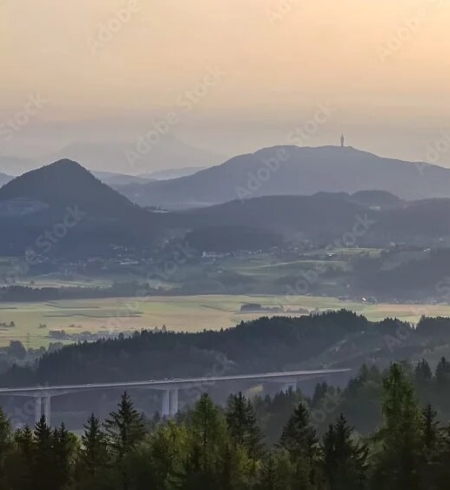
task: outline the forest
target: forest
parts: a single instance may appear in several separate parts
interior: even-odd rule
[[[175,420],[146,420],[136,409],[129,394],[123,393],[117,408],[102,422],[94,414],[89,417],[80,436],[71,433],[63,425],[53,428],[48,426],[43,416],[33,429],[29,425],[15,431],[4,413],[0,412],[0,488],[7,490],[154,490],[190,489],[309,490],[444,490],[450,487],[450,425],[438,420],[437,414],[431,404],[422,405],[412,379],[414,373],[405,365],[394,363],[382,374],[379,404],[380,423],[369,435],[363,436],[353,429],[344,413],[336,412],[332,420],[319,434],[308,404],[300,400],[289,414],[277,440],[269,443],[259,416],[257,403],[240,393],[230,396],[224,408],[217,406],[207,394],[203,394],[193,406],[179,414]]]

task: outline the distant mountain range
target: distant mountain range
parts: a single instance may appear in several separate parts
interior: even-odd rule
[[[111,172],[93,171],[92,174],[104,183],[112,187],[132,184],[147,183],[153,180],[150,178],[146,178],[142,176],[136,176],[124,174],[115,173]]]
[[[413,163],[399,160],[384,158],[348,147],[344,148],[331,146],[315,148],[302,148],[294,146],[281,146],[259,150],[255,153],[237,156],[220,165],[202,170],[192,175],[170,180],[146,183],[134,183],[117,188],[131,200],[143,206],[160,206],[172,209],[205,206],[243,199],[273,195],[310,195],[320,192],[342,192],[353,193],[363,190],[382,190],[408,200],[442,197],[450,197],[450,169],[424,163]]]
[[[185,237],[199,252],[216,250],[265,249],[300,239],[326,245],[349,234],[358,226],[358,245],[384,246],[393,242],[429,246],[450,244],[450,198],[436,198],[408,201],[404,197],[422,193],[439,194],[450,170],[429,166],[421,173],[413,164],[380,158],[351,149],[321,148],[316,150],[287,147],[292,153],[289,159],[273,167],[272,174],[253,186],[254,194],[263,193],[264,188],[284,195],[255,196],[251,193],[244,199],[236,199],[231,187],[237,175],[244,176],[246,172],[259,173],[253,158],[243,156],[214,168],[201,171],[191,176],[173,180],[117,186],[121,188],[138,187],[161,197],[163,188],[167,191],[166,199],[175,198],[175,189],[185,205],[188,191],[192,193],[192,205],[195,189],[205,205],[208,198],[220,200],[230,197],[235,199],[225,203],[191,209],[157,212],[144,209],[104,183],[76,162],[66,159],[27,173],[10,181],[0,188],[0,253],[21,255],[28,249],[47,254],[70,254],[85,257],[108,254],[116,247],[151,248],[169,237]],[[313,192],[301,179],[295,180],[293,176],[299,175],[298,166],[309,169],[309,181],[333,187],[359,187],[356,192]],[[403,188],[403,200],[386,190],[360,190],[372,184],[361,181],[361,175],[370,176],[373,185],[382,185],[378,173],[395,176],[384,180],[385,186]],[[280,147],[262,151],[257,160],[265,165],[274,164],[274,154],[280,156]],[[334,171],[334,180],[322,174],[330,165],[329,159],[334,155],[340,155],[334,160],[349,182]],[[99,173],[105,182],[133,178],[126,175]],[[280,190],[282,184],[296,193],[307,187],[312,195],[288,195]],[[313,170],[307,153],[319,164]],[[441,183],[429,179],[437,174],[441,175]],[[409,189],[408,184],[414,181],[418,187]],[[358,171],[356,161],[362,162],[362,171]],[[423,181],[416,180],[416,172]],[[400,174],[404,175],[405,181],[400,180]],[[293,182],[287,183],[290,174]]]
[[[170,168],[166,170],[162,170],[139,175],[144,179],[157,180],[169,180],[192,175],[200,171],[205,169],[205,167],[185,167],[183,168]]]
[[[145,179],[149,173],[160,171],[162,176],[149,178],[171,178],[192,173],[194,167],[199,169],[211,166],[223,162],[224,156],[189,144],[179,139],[172,134],[161,135],[155,144],[146,144],[142,142],[143,135],[136,134],[135,138],[118,141],[81,141],[72,143],[52,153],[29,158],[22,158],[0,155],[0,171],[16,176],[40,167],[50,162],[68,159],[82,163],[88,169],[95,172],[111,172],[121,174],[139,175],[143,173]]]

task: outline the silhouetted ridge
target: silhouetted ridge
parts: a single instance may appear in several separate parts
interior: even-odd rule
[[[119,189],[134,202],[144,206],[157,205],[169,208],[197,207],[205,205],[219,204],[237,199],[250,199],[256,197],[283,195],[311,195],[319,192],[352,194],[361,191],[371,191],[375,189],[395,195],[402,199],[411,200],[435,197],[450,197],[450,169],[424,163],[417,163],[385,158],[349,147],[342,148],[333,146],[315,148],[287,145],[263,149],[251,154],[237,156],[217,166],[200,171],[191,176],[165,181],[128,185]]]
[[[103,183],[77,162],[65,159],[26,173],[12,180],[0,189],[0,201],[19,198],[34,199],[50,205],[65,205],[76,204],[85,209],[96,213],[104,211],[112,212],[126,208],[135,207],[129,200]]]
[[[134,247],[145,247],[152,244],[156,233],[156,218],[149,212],[130,202],[127,198],[103,183],[78,163],[70,160],[64,159],[17,177],[0,189],[0,231],[3,241],[0,245],[0,252],[12,251],[16,254],[22,254],[31,248],[35,253],[48,255],[61,254],[94,255],[109,253],[115,246]],[[61,237],[51,243],[42,240],[57,229],[60,233]]]

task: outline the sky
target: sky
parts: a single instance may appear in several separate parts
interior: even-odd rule
[[[292,131],[302,134],[297,143],[308,146],[338,144],[341,133],[345,133],[347,144],[382,155],[413,160],[428,160],[450,167],[450,37],[450,0],[0,0],[0,155],[39,157],[63,149],[66,145],[88,141],[133,141],[155,124],[167,124],[171,133],[185,142],[225,156],[292,141]]]

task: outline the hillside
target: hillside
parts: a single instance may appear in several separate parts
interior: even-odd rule
[[[410,200],[438,197],[450,197],[450,169],[424,164],[420,164],[385,158],[351,148],[343,148],[330,146],[315,148],[302,148],[294,146],[281,146],[261,150],[255,153],[237,156],[220,165],[205,169],[193,175],[171,180],[124,186],[119,190],[131,200],[144,206],[155,205],[171,208],[195,207],[223,203],[229,201],[269,195],[310,195],[319,192],[341,192],[354,193],[359,191],[375,189],[388,192],[401,198]]]
[[[450,243],[450,199],[434,199],[414,201],[403,201],[391,194],[375,191],[361,191],[352,195],[345,193],[320,193],[310,196],[273,196],[259,197],[242,201],[237,200],[218,205],[164,214],[164,224],[166,228],[190,230],[188,238],[200,250],[214,250],[211,244],[216,244],[216,251],[234,251],[239,243],[255,244],[251,249],[266,249],[283,242],[290,243],[294,240],[310,240],[318,245],[331,244],[335,240],[340,240],[357,227],[359,245],[378,246],[389,246],[392,242],[423,246],[441,246],[446,243]]]
[[[7,183],[8,182],[14,178],[10,176],[3,173],[0,173],[0,187]]]
[[[154,235],[154,226],[152,227],[152,215],[137,206],[120,194],[101,182],[79,164],[70,160],[62,160],[17,177],[0,189],[0,229],[3,239],[0,246],[1,251],[21,255],[27,248],[50,249],[52,253],[60,252],[105,249],[114,245],[148,244]],[[70,239],[65,237],[70,233]]]
[[[102,182],[107,185],[114,188],[117,186],[126,185],[136,183],[146,183],[152,180],[151,178],[147,178],[125,174],[119,173],[99,171],[95,171],[91,173],[96,177]]]

